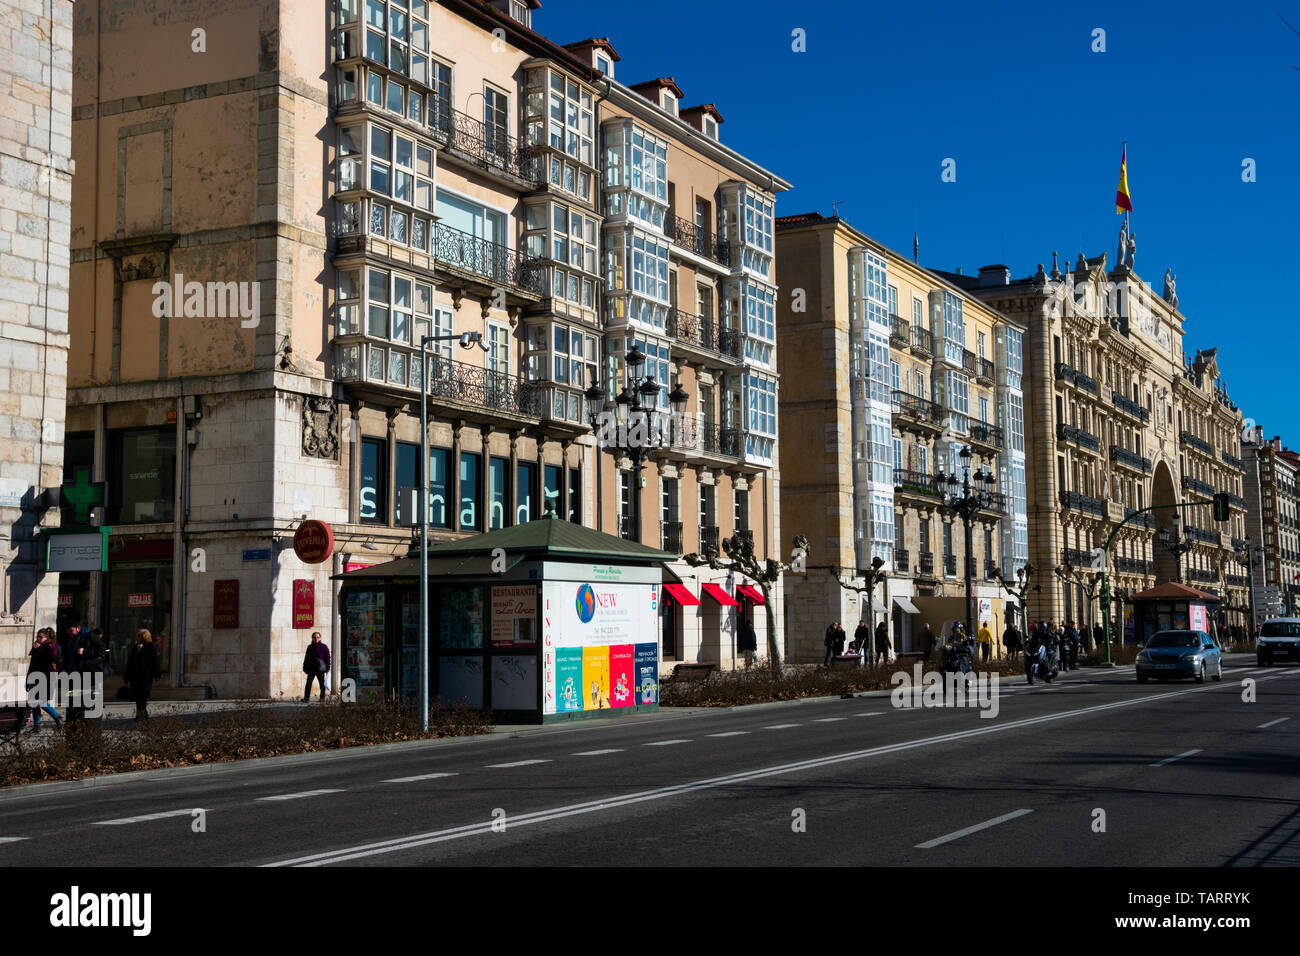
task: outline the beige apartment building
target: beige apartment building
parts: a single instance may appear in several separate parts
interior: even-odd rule
[[[25,674],[35,631],[56,624],[59,574],[47,571],[43,533],[60,525],[59,488],[63,481],[64,423],[68,352],[68,244],[73,166],[71,155],[72,30],[73,4],[68,0],[5,0],[0,3],[0,45],[6,52],[0,67],[0,673]]]
[[[977,276],[943,275],[1002,313],[1027,324],[1024,377],[1030,559],[1035,572],[1027,608],[1031,618],[1071,618],[1083,624],[1100,619],[1094,553],[1131,512],[1152,505],[1188,504],[1192,508],[1158,510],[1121,527],[1106,560],[1117,602],[1162,581],[1174,580],[1220,595],[1227,624],[1244,625],[1248,594],[1236,560],[1246,533],[1241,437],[1242,415],[1220,380],[1215,349],[1184,354],[1184,319],[1169,272],[1161,294],[1143,281],[1133,266],[1134,248],[1121,242],[1121,263],[1108,270],[1106,255],[1059,267],[1055,253],[1050,271],[1040,265],[1034,275],[1013,281],[1006,266],[984,267]],[[1213,522],[1211,500],[1216,491],[1231,495],[1230,520],[1221,526]]]
[[[900,255],[839,218],[810,213],[778,219],[778,280],[785,291],[778,311],[778,343],[784,368],[781,408],[783,439],[782,512],[786,527],[804,530],[811,543],[807,574],[787,580],[788,631],[794,660],[822,660],[825,625],[838,619],[851,635],[860,619],[872,626],[886,620],[895,653],[921,650],[919,638],[925,624],[944,637],[969,615],[975,631],[986,620],[1000,646],[1009,607],[1000,579],[1024,564],[1027,544],[1024,508],[1024,438],[1019,376],[1021,327],[947,280]],[[864,573],[878,557],[886,579],[868,595]],[[953,495],[973,498],[969,535],[962,515],[948,504]]]
[[[77,8],[73,151],[82,161],[73,196],[69,461],[89,467],[110,489],[102,523],[113,527],[107,571],[63,576],[64,617],[103,625],[118,651],[138,625],[159,632],[170,691],[260,696],[299,693],[301,652],[312,629],[338,646],[337,574],[407,553],[416,520],[408,493],[420,485],[420,398],[429,401],[429,517],[437,542],[556,514],[684,554],[744,531],[764,556],[778,548],[771,205],[788,185],[721,143],[716,106],[684,107],[671,79],[627,87],[613,77],[618,56],[607,39],[557,46],[535,30],[536,1],[381,0],[267,4],[224,0],[217,16],[181,6],[97,18],[97,7]],[[628,458],[597,448],[583,391],[598,382],[612,401],[629,382],[621,359],[636,343],[660,421],[676,384],[688,393],[686,424],[664,430],[637,480]],[[661,659],[734,663],[735,604],[667,608]],[[291,536],[305,518],[327,522],[337,545],[331,562],[307,566],[294,555]],[[694,595],[716,576],[732,596],[737,580],[677,563],[675,573]],[[411,681],[405,656],[397,680]]]
[[[1249,563],[1239,561],[1238,574],[1252,573],[1257,594],[1255,610],[1257,622],[1279,614],[1300,615],[1300,455],[1284,446],[1280,435],[1265,440],[1262,426],[1248,427],[1244,434],[1245,496],[1248,511],[1247,542],[1250,549]]]

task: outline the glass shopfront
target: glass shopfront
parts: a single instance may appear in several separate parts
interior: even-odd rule
[[[107,614],[103,625],[107,642],[110,648],[113,673],[120,675],[125,665],[130,646],[138,630],[143,628],[151,632],[162,672],[166,674],[170,667],[173,567],[170,560],[163,562],[130,562],[112,563],[111,553],[107,592]]]
[[[108,484],[109,498],[106,523],[113,526],[135,523],[159,523],[172,521],[174,517],[176,450],[175,427],[116,430],[108,434]]]

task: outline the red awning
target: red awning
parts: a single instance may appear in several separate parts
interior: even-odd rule
[[[732,607],[739,606],[737,601],[720,586],[715,584],[705,583],[701,585],[704,592],[714,599],[719,605]]]
[[[736,586],[737,596],[746,600],[753,604],[761,606],[765,604],[762,594],[758,589],[752,586],[740,584]]]
[[[687,587],[681,584],[671,583],[665,583],[663,587],[666,593],[670,596],[682,607],[695,606],[700,604],[699,599],[692,594]]]

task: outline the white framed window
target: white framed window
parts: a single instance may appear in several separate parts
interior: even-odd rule
[[[486,359],[487,370],[491,372],[508,375],[510,371],[510,331],[508,326],[489,322],[487,328],[489,349]]]
[[[968,378],[965,374],[953,371],[948,371],[946,376],[947,394],[946,406],[952,412],[951,423],[954,430],[963,434],[967,433],[969,412],[968,399]]]
[[[979,331],[977,334],[977,354],[978,358],[983,359],[985,358],[985,344],[986,340],[984,331]]]
[[[671,91],[664,88],[661,92],[661,105],[664,110],[675,116],[678,114],[678,97]]]
[[[941,296],[942,323],[945,340],[944,344],[946,360],[958,366],[962,366],[965,338],[963,304],[961,298],[945,290]]]
[[[718,125],[715,119],[706,114],[702,118],[702,129],[706,137],[714,140],[718,140]]]
[[[921,299],[913,297],[912,307],[912,321],[914,327],[922,328],[926,327],[924,320],[924,305]]]
[[[601,73],[611,79],[614,79],[613,65],[612,60],[602,53],[597,52],[595,56],[595,61],[596,69]]]

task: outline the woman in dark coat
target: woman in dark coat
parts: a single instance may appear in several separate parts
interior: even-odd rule
[[[147,707],[151,692],[153,681],[161,677],[161,672],[159,658],[150,633],[147,629],[140,629],[137,633],[136,642],[131,646],[123,675],[124,679],[131,689],[132,695],[136,702],[136,722],[147,721],[148,717]]]

